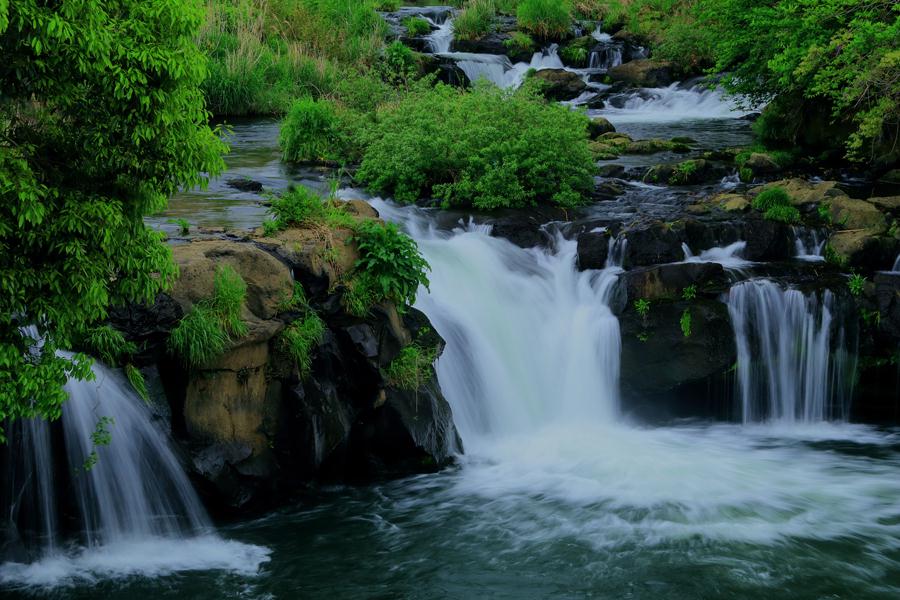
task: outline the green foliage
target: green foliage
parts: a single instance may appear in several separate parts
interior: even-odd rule
[[[691,336],[692,332],[692,317],[689,309],[685,309],[682,314],[679,321],[680,327],[684,337],[686,338]]]
[[[284,329],[279,337],[280,348],[295,361],[301,374],[304,378],[309,374],[312,364],[312,349],[322,342],[325,330],[325,324],[317,314],[311,311],[303,320],[293,322]]]
[[[854,272],[849,278],[847,282],[848,289],[853,296],[859,297],[863,293],[867,279],[866,277]]]
[[[861,306],[860,311],[860,316],[863,322],[866,327],[876,329],[880,326],[882,317],[880,311],[876,310],[869,310]]]
[[[301,284],[295,280],[292,294],[286,296],[279,301],[277,308],[278,313],[285,313],[309,308],[305,292]]]
[[[377,61],[387,26],[374,9],[382,3],[366,0],[208,0],[205,24],[197,42],[209,60],[210,77],[203,83],[210,110],[219,115],[284,114],[294,98],[305,96],[320,97],[334,92],[348,71],[362,70]]]
[[[382,301],[386,300],[394,303],[400,308],[414,303],[419,286],[428,287],[427,271],[431,269],[420,253],[414,240],[401,232],[393,223],[383,223],[372,220],[364,220],[357,225],[353,237],[361,256],[354,266],[355,276],[370,297]]]
[[[534,40],[528,34],[518,31],[513,31],[508,39],[504,40],[504,46],[510,50],[515,52],[522,53],[533,52],[536,47]]]
[[[122,333],[108,325],[103,325],[89,328],[79,336],[78,344],[106,364],[112,366],[118,365],[124,356],[134,354],[137,350],[135,344],[127,341]]]
[[[699,168],[699,163],[694,160],[688,160],[676,165],[669,182],[674,185],[685,185],[691,183],[695,174]]]
[[[437,358],[437,348],[423,348],[417,342],[403,348],[400,353],[388,366],[384,372],[385,379],[389,386],[404,390],[413,391],[418,389],[434,376],[433,364]]]
[[[385,47],[381,61],[378,66],[378,70],[383,80],[393,86],[402,87],[408,86],[419,75],[419,66],[414,51],[398,40]]]
[[[826,243],[823,251],[823,255],[826,262],[840,268],[846,267],[848,261],[846,257],[838,253],[830,243]]]
[[[416,16],[408,17],[402,20],[402,23],[406,29],[409,36],[414,37],[425,36],[431,32],[431,25],[426,19]]]
[[[337,227],[351,227],[355,226],[355,220],[345,211],[343,202],[324,199],[309,189],[303,186],[296,186],[286,191],[279,197],[272,197],[270,211],[275,220],[263,222],[265,235],[270,235],[289,226],[306,227],[320,226]]]
[[[134,365],[129,363],[125,365],[124,369],[127,378],[132,387],[141,399],[145,402],[149,402],[149,396],[144,377],[140,370],[135,367]]]
[[[469,40],[481,38],[493,31],[496,11],[495,0],[467,0],[455,18],[453,23],[454,35],[456,39]]]
[[[91,434],[92,449],[82,466],[83,470],[89,471],[95,467],[99,459],[97,449],[100,447],[106,447],[111,443],[112,437],[109,428],[115,424],[113,417],[104,416],[99,418],[94,430]]]
[[[211,362],[223,354],[228,343],[229,338],[222,324],[212,309],[202,305],[195,305],[171,332],[168,343],[171,352],[181,357],[186,365],[196,367]]]
[[[205,62],[194,41],[203,17],[198,3],[155,0],[84,1],[73,4],[20,0],[0,3],[0,91],[0,401],[0,420],[35,417],[57,418],[67,396],[63,388],[68,377],[91,378],[90,363],[84,355],[58,356],[55,351],[70,347],[79,333],[107,316],[108,307],[134,301],[151,301],[174,280],[176,269],[162,235],[145,227],[142,217],[164,209],[167,197],[182,187],[197,186],[222,170],[223,145],[209,126],[200,86],[206,74]],[[29,324],[38,327],[36,336],[22,329]]]
[[[316,100],[310,97],[303,97],[294,102],[282,125],[279,140],[285,160],[293,162],[313,162],[339,159],[341,155],[342,134],[335,104],[329,100]]]
[[[648,316],[650,309],[650,301],[646,299],[642,298],[634,301],[633,305],[638,314],[644,319]]]
[[[830,203],[826,202],[820,202],[817,207],[817,213],[820,220],[829,225],[832,223],[832,219],[830,207]]]
[[[560,56],[566,64],[580,66],[586,66],[588,62],[589,54],[585,48],[576,46],[567,46],[560,51]]]
[[[187,366],[194,367],[209,363],[223,354],[232,336],[241,337],[247,334],[247,325],[241,320],[241,312],[246,295],[246,285],[242,278],[229,265],[222,265],[217,268],[214,278],[214,291],[212,297],[196,303],[171,332],[168,342],[170,351],[180,357]]]
[[[755,176],[753,170],[749,168],[745,167],[741,167],[738,172],[740,181],[745,183],[749,183],[753,182]]]
[[[522,0],[518,6],[517,15],[519,26],[540,39],[559,39],[565,36],[570,30],[572,24],[571,3],[567,0]]]
[[[761,191],[753,200],[752,204],[753,208],[764,213],[766,219],[788,223],[796,223],[800,221],[800,214],[798,209],[791,205],[791,199],[787,192],[782,188],[777,186]]]
[[[184,236],[188,235],[190,230],[190,223],[186,219],[180,218],[176,218],[168,220],[168,222],[179,226],[181,235]]]
[[[592,189],[595,166],[588,144],[586,115],[563,106],[546,103],[530,85],[513,93],[482,82],[468,92],[440,84],[434,87],[417,86],[400,102],[387,107],[379,113],[379,122],[366,132],[364,157],[356,178],[377,193],[389,194],[401,202],[411,202],[432,195],[451,205],[472,206],[484,209],[528,206],[543,202],[569,207],[585,203],[585,194]]]
[[[697,290],[696,285],[693,284],[686,287],[682,290],[682,298],[687,301],[694,300],[697,295]]]

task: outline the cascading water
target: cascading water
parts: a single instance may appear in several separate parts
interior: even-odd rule
[[[431,52],[437,54],[450,52],[450,48],[453,38],[453,17],[447,17],[442,23],[438,23],[428,17],[425,17],[431,25],[437,28],[426,37]]]
[[[452,234],[436,232],[413,213],[376,200],[372,202],[384,217],[403,221],[432,267],[430,293],[421,295],[418,304],[449,343],[437,366],[442,388],[454,411],[454,420],[468,452],[504,437],[527,433],[558,423],[612,423],[616,416],[620,349],[619,326],[607,303],[620,270],[615,264],[602,271],[580,272],[575,269],[576,242],[557,237],[555,252],[522,249],[505,240],[491,237],[486,226],[469,226]]]
[[[463,71],[471,83],[483,78],[502,88],[516,88],[520,86],[529,70],[556,69],[565,68],[558,54],[558,46],[554,44],[542,51],[534,53],[531,61],[527,63],[523,62],[514,64],[504,55],[484,54],[457,52],[444,53],[440,56],[454,60],[457,66]]]
[[[737,241],[724,247],[715,247],[702,251],[699,256],[695,256],[688,245],[682,242],[682,250],[685,256],[684,262],[709,262],[721,264],[727,269],[738,271],[752,264],[741,256],[748,245],[745,241]]]
[[[167,436],[155,426],[149,407],[115,373],[100,365],[93,366],[95,381],[70,381],[65,387],[70,397],[63,406],[62,425],[67,466],[60,470],[70,477],[56,483],[47,478],[59,467],[53,463],[60,449],[54,448],[49,423],[35,420],[12,425],[24,434],[16,450],[22,454],[23,473],[9,482],[15,489],[8,512],[14,524],[21,510],[37,510],[40,538],[37,562],[8,562],[0,565],[0,583],[9,584],[22,583],[52,585],[72,579],[162,573],[198,569],[221,569],[253,574],[268,557],[268,549],[227,541],[216,536],[206,513],[168,443]],[[60,506],[66,502],[55,494],[67,490],[66,498],[77,507],[79,543],[67,542],[58,533]],[[110,434],[109,445],[95,447],[93,436],[100,422]],[[20,503],[27,498],[37,506],[23,507]],[[96,451],[96,462],[90,459]]]
[[[615,123],[642,122],[657,122],[678,121],[692,119],[734,119],[753,112],[738,107],[736,103],[725,98],[722,91],[701,85],[686,86],[680,83],[676,83],[664,88],[644,89],[611,99],[602,113]]]
[[[824,261],[823,250],[828,238],[817,230],[794,227],[795,241],[795,258],[801,260],[813,262]]]
[[[825,291],[820,298],[814,294],[805,295],[797,289],[783,288],[771,280],[756,279],[737,284],[729,291],[728,308],[734,329],[737,348],[737,381],[744,423],[774,421],[783,423],[816,422],[834,418],[845,420],[852,391],[854,360],[852,353],[848,352],[845,331],[835,323],[835,297],[830,291]]]

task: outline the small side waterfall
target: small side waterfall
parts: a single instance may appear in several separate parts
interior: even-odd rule
[[[254,572],[269,554],[266,549],[223,540],[215,535],[209,519],[171,447],[166,434],[155,426],[150,409],[118,374],[99,364],[93,365],[95,381],[70,381],[66,386],[69,398],[63,406],[61,425],[63,441],[51,433],[51,424],[40,420],[17,422],[10,427],[18,437],[11,452],[7,471],[13,475],[6,483],[9,502],[4,514],[18,531],[16,561],[0,564],[0,583],[52,585],[74,578],[168,572],[201,568]],[[110,434],[108,445],[94,444],[98,423]],[[60,525],[65,515],[69,535],[64,535]],[[186,559],[185,552],[197,554]]]
[[[814,294],[805,295],[799,290],[781,287],[771,280],[755,279],[736,284],[729,292],[728,307],[734,329],[737,348],[737,379],[743,422],[777,421],[785,423],[822,421],[828,419],[845,419],[852,393],[855,356],[848,351],[845,331],[835,323],[835,297],[829,290],[820,297]]]
[[[456,52],[443,53],[441,56],[454,60],[459,68],[463,71],[471,83],[483,78],[502,88],[516,88],[521,85],[527,72],[531,69],[537,70],[546,69],[560,69],[565,68],[558,55],[558,46],[554,44],[540,52],[534,53],[530,62],[524,62],[513,64],[507,56],[503,55]]]
[[[447,17],[443,22],[439,23],[435,22],[432,18],[424,17],[434,26],[438,28],[433,31],[426,37],[429,48],[434,54],[444,53],[448,53],[453,39],[453,17]]]
[[[827,236],[814,229],[809,229],[794,227],[795,241],[795,258],[801,260],[813,262],[824,261],[823,253],[824,247],[827,241]]]
[[[900,254],[898,254],[897,258],[896,258],[892,268],[892,272],[896,273],[900,272]]]
[[[682,250],[685,257],[683,262],[696,262],[701,263],[706,262],[717,263],[728,269],[739,271],[743,268],[752,264],[741,256],[748,245],[745,241],[737,241],[723,247],[715,247],[702,251],[699,256],[694,255],[690,248],[686,243],[682,243]]]

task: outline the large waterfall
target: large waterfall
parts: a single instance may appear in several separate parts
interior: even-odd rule
[[[728,301],[730,314],[734,328],[738,353],[737,372],[742,412],[744,423],[768,420],[783,422],[813,422],[846,418],[853,381],[853,354],[848,352],[844,330],[835,323],[835,299],[831,292],[825,291],[821,297],[781,286],[770,280],[756,279],[738,284],[731,288]]]
[[[158,428],[148,407],[118,374],[97,363],[93,368],[95,381],[70,381],[65,388],[69,395],[61,420],[64,443],[52,436],[50,424],[39,419],[12,424],[13,445],[5,493],[10,499],[5,517],[18,527],[22,539],[12,541],[18,549],[16,561],[0,564],[0,582],[7,584],[23,583],[52,585],[73,578],[151,574],[198,569],[221,569],[253,574],[269,553],[263,548],[219,539],[168,441],[167,435]],[[108,446],[97,439],[98,424],[109,433]],[[63,519],[70,521],[71,536],[60,533]]]
[[[404,221],[432,267],[430,293],[422,295],[418,304],[449,343],[438,364],[438,377],[454,411],[454,419],[467,449],[498,437],[532,432],[542,427],[562,423],[611,423],[616,417],[620,351],[619,324],[607,305],[620,269],[613,265],[602,271],[580,272],[575,269],[576,242],[556,237],[554,252],[520,248],[505,240],[489,236],[486,226],[465,225],[452,234],[431,229],[409,209],[398,209],[376,199],[375,206],[384,217]]]

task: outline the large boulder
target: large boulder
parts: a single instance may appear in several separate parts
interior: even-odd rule
[[[617,128],[607,119],[603,117],[593,117],[588,124],[588,131],[591,139],[596,139],[601,136],[608,133],[615,133]]]
[[[532,77],[541,82],[541,90],[545,97],[552,100],[563,101],[574,99],[582,93],[588,87],[578,74],[562,69],[542,69],[533,73]]]
[[[615,83],[620,81],[632,86],[641,87],[664,87],[672,84],[674,80],[671,63],[664,61],[657,61],[649,59],[638,59],[610,68],[607,74]]]
[[[665,299],[676,300],[681,298],[685,289],[694,286],[695,290],[720,292],[727,289],[728,278],[721,264],[692,262],[657,265],[639,268],[627,271],[620,277],[621,283],[625,288],[628,300],[638,299],[657,300]]]
[[[790,197],[793,205],[798,206],[830,201],[836,198],[846,198],[847,194],[838,188],[836,181],[828,181],[812,182],[798,178],[793,178],[775,181],[749,191],[748,196],[752,198],[762,191],[777,187],[785,190]]]
[[[624,231],[622,235],[626,243],[623,264],[624,268],[629,268],[681,261],[684,257],[683,244],[686,240],[683,223],[665,223],[657,221],[646,225],[639,225]]]

